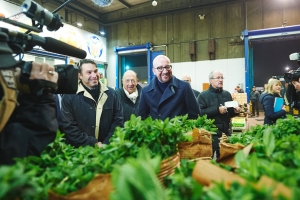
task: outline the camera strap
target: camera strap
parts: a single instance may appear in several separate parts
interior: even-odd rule
[[[14,70],[12,69],[5,69],[0,70],[0,90],[2,90],[3,94],[2,99],[0,99],[0,133],[4,127],[9,119],[15,108],[17,104],[17,93],[16,84],[14,76]]]

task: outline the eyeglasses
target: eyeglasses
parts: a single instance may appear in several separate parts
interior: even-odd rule
[[[160,66],[153,69],[157,69],[160,73],[161,72],[165,69],[168,71],[170,71],[172,69],[172,65],[165,65],[167,66],[162,67],[164,66]]]
[[[184,80],[182,81],[189,82],[190,82],[190,80]]]
[[[212,78],[210,79],[215,79],[222,80],[225,78],[223,77],[215,77],[217,78]]]
[[[136,80],[132,79],[130,79],[132,80],[128,79],[124,81],[126,82],[124,83],[130,83],[130,82],[134,84],[136,83]]]

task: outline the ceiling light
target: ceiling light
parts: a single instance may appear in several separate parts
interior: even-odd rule
[[[113,1],[114,0],[92,0],[95,4],[101,7],[105,7],[110,5]]]
[[[82,23],[78,22],[77,21],[77,26],[82,27]]]
[[[104,31],[100,31],[101,36],[102,35],[105,35],[105,32]]]
[[[158,1],[154,0],[152,3],[153,6],[157,6],[157,2]]]

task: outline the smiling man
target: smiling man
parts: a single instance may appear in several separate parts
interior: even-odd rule
[[[149,85],[143,88],[140,101],[139,111],[139,115],[144,119],[150,116],[154,119],[160,119],[173,118],[176,116],[180,116],[188,114],[188,118],[193,119],[197,118],[200,113],[200,109],[193,92],[189,83],[183,81],[178,79],[172,75],[172,66],[169,58],[163,55],[158,55],[153,61],[153,68],[152,70],[155,76],[155,78],[151,81]]]
[[[124,121],[124,122],[129,120],[131,115],[133,114],[137,116],[138,116],[138,112],[140,96],[142,88],[138,83],[138,80],[137,75],[134,71],[130,70],[128,70],[124,73],[122,81],[123,87],[118,89],[117,92],[119,99],[123,109]]]
[[[99,79],[99,75],[96,63],[93,60],[85,59],[79,62],[78,68],[79,82],[78,89],[76,94],[65,94],[62,99],[62,106],[61,110],[62,120],[62,128],[67,140],[67,142],[76,147],[89,145],[93,146],[97,143],[100,148],[102,143],[107,144],[111,136],[113,135],[115,127],[123,125],[123,115],[122,108],[118,99],[118,97],[114,89],[105,86]]]
[[[231,94],[227,91],[223,90],[223,82],[224,78],[223,74],[219,71],[212,71],[209,75],[209,79],[210,85],[209,89],[201,92],[197,99],[199,103],[202,115],[207,115],[207,118],[214,119],[214,123],[218,129],[217,134],[213,135],[213,153],[217,152],[216,153],[217,159],[220,155],[219,150],[219,139],[222,135],[222,133],[229,135],[231,134],[230,127],[231,127],[230,123],[230,119],[235,116],[237,116],[240,111],[240,107],[232,108],[233,107],[227,108],[224,106],[226,101],[232,101]]]

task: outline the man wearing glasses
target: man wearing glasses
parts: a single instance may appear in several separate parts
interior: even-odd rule
[[[199,103],[202,115],[206,114],[209,119],[214,119],[214,123],[218,129],[216,135],[213,135],[213,155],[216,151],[216,156],[218,159],[220,155],[219,148],[220,150],[219,143],[219,139],[224,132],[227,136],[231,134],[230,126],[231,118],[237,116],[240,111],[239,107],[234,108],[229,106],[228,108],[224,106],[226,101],[232,101],[231,94],[227,91],[223,89],[223,82],[224,78],[222,73],[219,71],[212,71],[209,75],[210,86],[208,90],[201,92],[197,99]]]
[[[92,60],[86,59],[79,61],[78,70],[79,80],[77,94],[65,94],[62,99],[62,106],[61,110],[62,118],[62,128],[67,140],[67,142],[76,147],[89,145],[93,146],[97,143],[100,148],[104,142],[104,144],[108,144],[110,139],[114,132],[115,126],[123,126],[123,117],[122,108],[114,89],[105,86],[99,79],[99,75],[96,63]]]
[[[129,120],[131,115],[133,114],[137,116],[138,116],[138,112],[140,96],[142,88],[138,83],[138,80],[137,75],[134,71],[130,70],[128,70],[124,73],[122,81],[123,87],[118,89],[117,92],[119,99],[123,109],[124,121],[124,122]]]
[[[149,85],[143,88],[140,101],[139,111],[139,115],[144,119],[150,116],[154,119],[159,119],[163,120],[167,118],[173,118],[176,116],[180,116],[188,114],[188,118],[192,119],[196,119],[200,115],[200,111],[199,106],[189,83],[183,81],[178,79],[174,76],[172,76],[172,66],[169,58],[163,55],[158,55],[153,61],[153,68],[152,70],[155,76],[155,78],[151,81]]]

